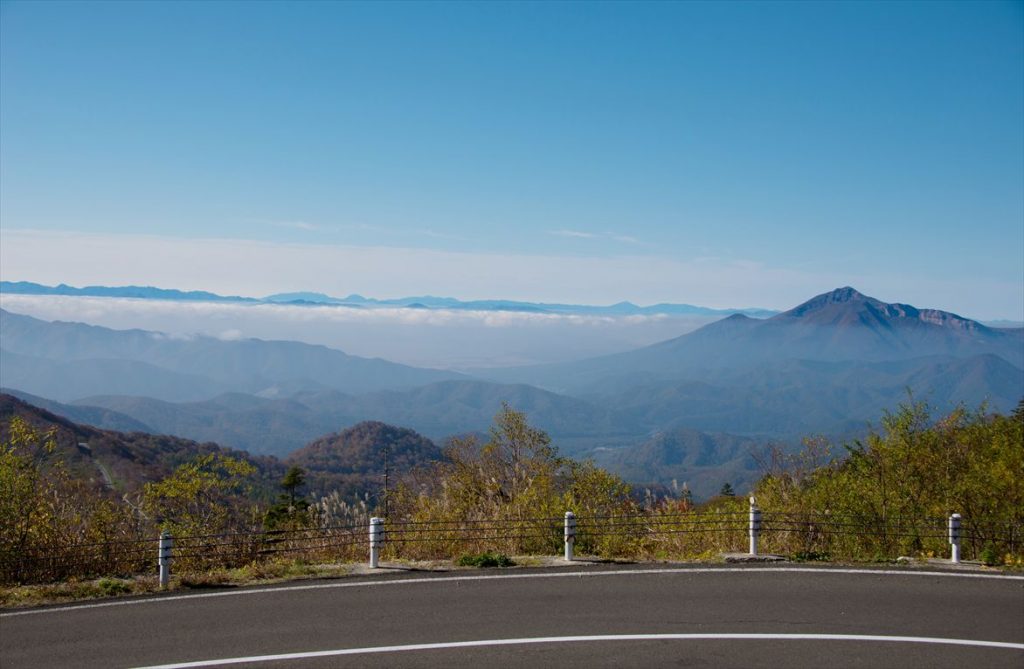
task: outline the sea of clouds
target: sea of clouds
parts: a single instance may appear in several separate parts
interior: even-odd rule
[[[46,320],[80,322],[117,329],[139,328],[174,337],[213,336],[230,341],[248,338],[291,340],[328,346],[354,355],[382,358],[411,365],[455,369],[509,366],[565,361],[627,350],[682,335],[718,318],[700,316],[674,317],[663,315],[635,316],[573,315],[525,312],[400,308],[366,308],[272,304],[174,301],[121,298],[0,294],[0,308]]]

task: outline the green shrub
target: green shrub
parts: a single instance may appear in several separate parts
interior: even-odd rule
[[[505,554],[498,554],[490,552],[485,553],[464,555],[458,559],[457,564],[460,566],[473,566],[482,568],[497,567],[508,567],[515,566],[515,562]]]
[[[104,578],[98,581],[97,585],[104,595],[109,596],[115,596],[121,594],[126,594],[132,591],[131,585],[127,582],[118,579]]]
[[[988,566],[996,566],[1001,562],[999,554],[991,543],[987,543],[984,547],[980,554],[980,559],[982,563]]]

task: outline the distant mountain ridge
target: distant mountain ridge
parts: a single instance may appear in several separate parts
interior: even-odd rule
[[[124,286],[120,287],[90,286],[78,288],[62,284],[52,287],[25,281],[16,282],[0,281],[0,293],[19,294],[110,297],[168,300],[251,302],[258,302],[258,299],[236,296],[223,296],[205,291],[183,291],[172,289],[165,289],[148,286]]]
[[[449,297],[419,296],[388,299],[369,298],[356,294],[340,298],[317,292],[294,292],[274,294],[260,298],[217,295],[206,291],[183,291],[150,287],[131,286],[117,287],[93,286],[77,288],[62,284],[52,287],[30,282],[0,281],[0,293],[27,295],[56,295],[139,298],[145,299],[287,304],[298,306],[338,306],[354,308],[384,307],[478,311],[502,311],[622,316],[637,315],[689,315],[712,316],[742,313],[755,317],[767,317],[778,312],[761,308],[717,309],[686,304],[661,303],[644,307],[627,302],[604,306],[529,302],[509,300],[482,300],[464,301]]]
[[[995,329],[951,313],[896,304],[888,304],[866,296],[847,286],[819,295],[790,310],[761,321],[736,314],[679,337],[631,351],[568,363],[477,372],[498,381],[528,383],[571,394],[598,392],[601,385],[621,385],[645,374],[659,378],[699,377],[715,370],[740,368],[794,359],[837,362],[844,361],[881,362],[940,356],[963,358],[992,354],[1019,368],[1024,367],[1024,330]]]
[[[98,426],[113,429],[129,418],[157,433],[181,436],[263,454],[283,456],[326,433],[367,420],[408,427],[439,442],[455,434],[487,430],[504,401],[529,414],[532,423],[561,439],[629,439],[646,431],[628,416],[578,399],[557,395],[528,385],[510,386],[477,381],[445,381],[408,390],[351,395],[334,391],[306,391],[283,398],[267,398],[233,392],[198,402],[171,402],[145,397],[121,395],[92,396],[67,404],[42,399],[14,388],[5,391],[69,418],[99,420]]]

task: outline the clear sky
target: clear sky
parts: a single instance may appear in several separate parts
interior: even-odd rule
[[[1024,4],[1019,2],[433,3],[3,2],[0,6],[0,277],[77,285],[135,283],[253,295],[295,290],[388,297],[411,294],[607,303],[623,300],[782,308],[846,283],[882,299],[947,309],[978,318],[1024,318]]]

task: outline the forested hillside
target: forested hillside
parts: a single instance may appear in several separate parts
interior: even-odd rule
[[[125,433],[78,424],[6,394],[0,394],[0,438],[9,439],[11,420],[17,417],[41,434],[49,434],[55,447],[42,458],[44,463],[63,463],[73,477],[116,496],[139,494],[146,483],[164,480],[183,464],[208,456],[226,457],[245,463],[253,469],[245,477],[248,498],[265,502],[273,499],[279,492],[279,482],[291,465],[300,466],[308,473],[310,486],[304,493],[325,494],[336,491],[348,499],[376,496],[383,483],[385,449],[389,454],[389,469],[396,479],[413,468],[441,458],[440,450],[432,442],[410,430],[377,423],[358,424],[338,434],[325,435],[285,459],[222,447],[212,442],[203,443],[176,437],[136,431]]]
[[[412,430],[376,422],[363,422],[340,432],[322,436],[284,459],[286,464],[299,467],[309,473],[307,481],[308,489],[314,497],[326,495],[336,491],[344,498],[360,498],[372,493],[375,502],[383,486],[385,475],[392,477],[390,483],[395,486],[401,477],[416,468],[442,459],[442,452],[434,443]]]

